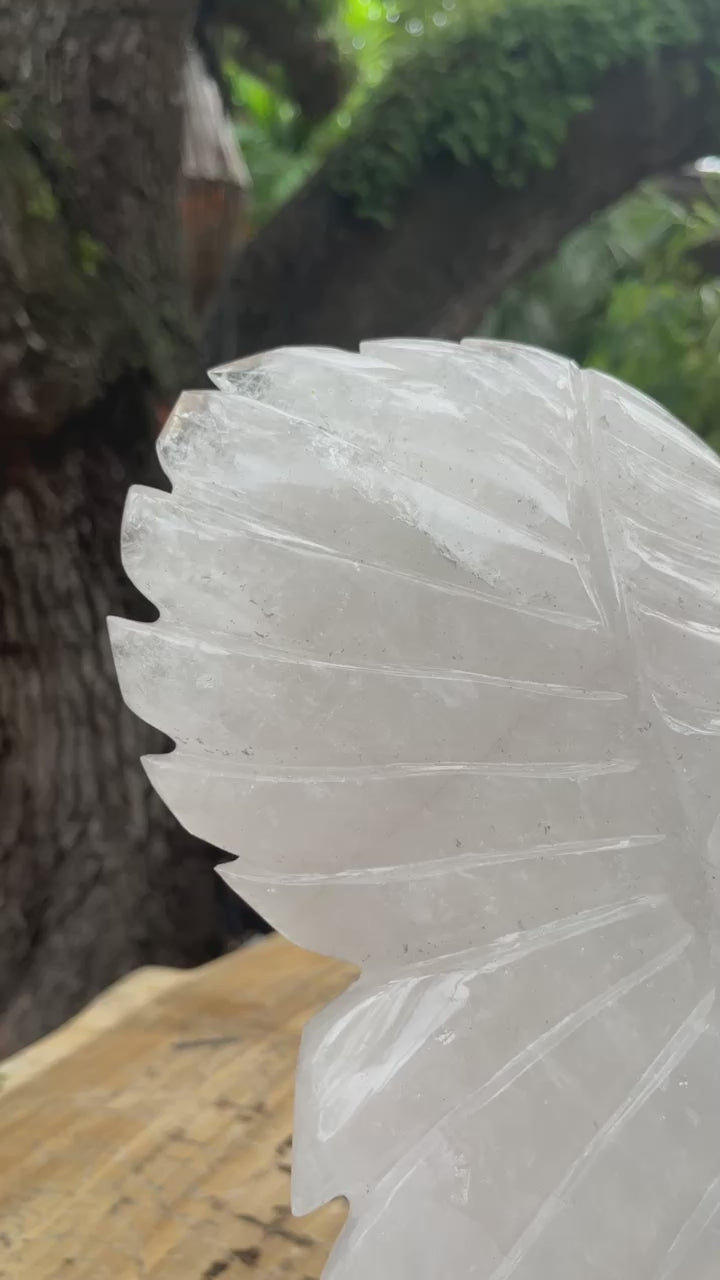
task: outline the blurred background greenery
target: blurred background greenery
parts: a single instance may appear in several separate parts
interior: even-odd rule
[[[565,239],[554,258],[521,282],[510,287],[484,319],[480,332],[489,336],[526,342],[566,354],[582,364],[601,369],[628,381],[666,405],[720,450],[720,161],[710,157],[680,174],[647,182]],[[280,67],[260,75],[249,66],[241,42],[230,36],[223,51],[223,68],[231,94],[233,121],[253,179],[251,224],[257,231],[317,170],[397,64],[412,57],[419,46],[449,32],[467,30],[482,10],[502,7],[498,0],[324,0],[317,6],[325,28],[352,67],[350,91],[330,116],[315,127],[306,120],[288,88]]]

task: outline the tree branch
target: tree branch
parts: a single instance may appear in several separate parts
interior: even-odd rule
[[[451,128],[447,110],[431,98],[426,105],[425,132],[402,158],[404,190],[389,166],[400,135],[394,124],[397,85],[389,91],[314,179],[251,243],[237,262],[210,329],[211,345],[228,359],[277,344],[316,342],[353,347],[366,337],[403,334],[456,338],[475,329],[487,308],[508,285],[553,253],[566,234],[649,176],[678,167],[712,148],[710,120],[718,99],[717,82],[710,65],[718,37],[698,24],[674,48],[662,43],[641,57],[616,57],[617,65],[593,75],[583,101],[576,65],[560,70],[550,43],[543,62],[537,39],[522,38],[510,55],[517,97],[524,92],[526,103],[510,99],[495,132],[507,137],[507,165],[500,164],[492,134],[486,158],[460,152],[465,164],[437,140]],[[542,152],[543,103],[551,103],[565,93],[572,104],[553,157]],[[481,40],[469,36],[455,49],[456,79],[478,77],[491,45],[486,31]],[[465,140],[484,111],[492,130],[507,93],[501,81],[497,108],[491,95],[466,97]],[[386,193],[380,192],[384,225],[366,214],[378,200],[374,174],[389,174],[393,218],[387,218]],[[583,49],[583,17],[565,41],[569,49]],[[718,0],[697,0],[697,12],[714,11],[716,29],[720,28]],[[422,83],[420,67],[402,69],[405,85]],[[549,6],[539,3],[533,8],[542,25]],[[512,165],[525,176],[524,184],[513,183]],[[540,154],[533,158],[529,140],[534,137]],[[524,21],[533,7],[532,0],[521,8]],[[424,109],[415,98],[412,105],[417,117]]]

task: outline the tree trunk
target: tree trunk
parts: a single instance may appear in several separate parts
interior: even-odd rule
[[[33,448],[17,482],[9,484],[0,502],[0,590],[5,615],[0,658],[3,790],[0,853],[0,1007],[3,1011],[0,1056],[53,1027],[124,972],[143,963],[193,964],[219,953],[221,940],[212,874],[213,852],[182,833],[150,788],[138,763],[142,754],[163,748],[163,740],[122,707],[106,635],[106,616],[111,613],[143,615],[149,609],[126,580],[119,563],[118,534],[127,486],[145,472],[152,426],[136,386],[130,381],[112,388],[106,401]]]
[[[182,832],[151,790],[138,763],[142,754],[163,748],[161,737],[135,719],[122,705],[106,636],[106,616],[148,610],[122,573],[118,548],[122,508],[129,483],[145,478],[153,465],[158,403],[171,401],[183,378],[200,378],[187,316],[178,209],[181,127],[179,90],[185,38],[194,17],[191,0],[142,0],[120,8],[111,0],[0,0],[0,157],[9,161],[0,193],[0,412],[4,430],[0,452],[0,759],[2,770],[2,816],[0,828],[0,1058],[60,1023],[114,979],[141,963],[195,964],[220,952],[225,940],[212,867],[218,854]]]
[[[139,0],[131,7],[118,7],[113,0],[35,0],[31,5],[0,0],[0,161],[4,167],[0,197],[0,292],[4,303],[0,328],[0,402],[5,442],[47,432],[102,395],[105,388],[128,369],[144,371],[170,395],[192,361],[193,343],[182,273],[177,208],[181,135],[181,76],[186,38],[193,16],[192,0]]]

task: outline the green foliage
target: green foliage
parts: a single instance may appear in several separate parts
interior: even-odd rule
[[[77,252],[81,271],[85,276],[95,277],[101,264],[105,261],[107,255],[103,246],[95,239],[87,233],[81,231],[76,238]]]
[[[590,223],[568,236],[553,259],[532,273],[525,280],[507,289],[500,301],[485,317],[481,332],[486,336],[511,339],[563,353],[583,364],[586,360],[599,316],[603,313],[616,280],[644,269],[645,263],[686,216],[686,212],[659,189],[656,184],[648,183],[607,211],[595,216]]]
[[[720,447],[720,280],[715,280],[698,287],[671,281],[654,284],[639,280],[630,280],[619,285],[614,293],[590,354],[590,363],[595,367],[608,371],[638,387],[662,403],[709,440],[715,448]]]
[[[236,128],[239,142],[253,179],[253,212],[256,225],[264,223],[280,205],[286,201],[311,173],[318,162],[320,154],[318,147],[310,142],[297,107],[284,94],[280,87],[273,86],[228,60],[224,68],[236,110]]]
[[[586,356],[587,363],[624,379],[656,398],[720,450],[720,278],[704,279],[692,252],[708,241],[720,242],[720,206],[710,200],[697,204],[690,212],[679,211],[675,227],[655,253],[650,254],[639,270],[615,284],[595,328]]]
[[[268,72],[268,78],[260,80],[232,56],[225,57],[224,68],[236,110],[237,135],[254,180],[254,223],[261,226],[302,184],[335,145],[342,142],[358,114],[398,60],[407,52],[416,52],[425,38],[461,22],[470,6],[477,8],[477,0],[313,0],[316,10],[347,61],[352,65],[352,89],[336,113],[322,125],[309,132],[296,106],[287,95],[281,75]],[[302,0],[283,0],[288,5]]]
[[[650,60],[666,46],[691,46],[701,39],[700,15],[705,0],[692,5],[683,0],[530,0],[467,0],[461,20],[427,38],[412,59],[404,56],[361,111],[353,130],[352,146],[343,147],[333,164],[333,185],[351,198],[358,214],[386,223],[392,219],[399,200],[418,174],[435,156],[447,151],[461,163],[486,162],[497,181],[507,185],[522,185],[534,168],[551,167],[575,114],[590,107],[593,93],[607,69],[634,60]]]
[[[256,221],[261,224],[299,187],[332,150],[332,179],[360,215],[389,223],[405,191],[423,167],[444,151],[463,163],[486,162],[501,183],[522,184],[534,167],[551,166],[575,114],[590,107],[596,86],[610,66],[653,59],[666,45],[693,50],[703,33],[705,63],[720,76],[720,22],[710,21],[718,0],[514,0],[335,0],[321,0],[328,30],[353,65],[354,86],[335,116],[310,133],[279,79],[259,80],[231,61],[228,65],[241,142],[256,185]],[[482,332],[551,348],[622,377],[660,400],[718,446],[720,438],[720,280],[704,280],[691,252],[697,245],[720,236],[718,208],[711,196],[691,211],[649,183],[567,239],[556,258],[506,294],[487,319]],[[676,75],[689,96],[699,89],[693,59],[677,64]]]
[[[664,47],[693,47],[714,26],[710,19],[718,0],[543,0],[340,0],[326,27],[354,67],[354,87],[336,115],[309,135],[296,108],[283,93],[281,80],[261,82],[229,60],[227,69],[238,111],[238,134],[256,183],[257,221],[262,222],[297,189],[330,152],[330,179],[337,190],[349,198],[357,214],[386,224],[392,221],[402,196],[425,166],[444,152],[462,164],[487,162],[497,182],[520,186],[535,168],[551,168],[575,115],[591,107],[593,94],[607,69],[632,61],[651,61]],[[695,69],[689,61],[677,69],[688,94],[697,90]],[[720,49],[720,21],[717,42],[705,45],[708,65]],[[340,145],[352,124],[352,138]]]
[[[355,92],[342,110],[349,115],[367,98],[367,90],[375,88],[391,70],[396,61],[406,53],[414,54],[425,40],[462,22],[468,14],[479,7],[479,0],[342,0],[330,30],[340,47],[355,65]]]
[[[31,193],[27,199],[26,210],[29,217],[42,221],[51,222],[56,218],[58,211],[57,203],[51,187],[47,180],[38,174]]]
[[[483,334],[527,342],[563,353],[583,364],[602,369],[630,383],[659,401],[720,449],[720,279],[704,277],[695,253],[707,243],[720,244],[720,206],[714,185],[708,182],[705,196],[690,208],[671,199],[651,183],[567,239],[553,261],[507,292],[483,325]]]
[[[6,179],[12,174],[17,179],[18,189],[22,191],[22,211],[29,220],[41,223],[54,223],[60,211],[53,185],[55,177],[67,171],[68,161],[48,111],[40,104],[24,101],[21,96],[4,91],[0,96],[0,156],[2,160],[2,172]]]

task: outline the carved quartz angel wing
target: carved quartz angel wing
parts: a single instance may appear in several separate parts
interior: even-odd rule
[[[297,1212],[346,1194],[352,1214],[326,1275],[348,1280],[717,1280],[720,1254],[720,1045],[715,1002],[720,848],[720,461],[656,405],[612,380],[535,350],[488,342],[393,341],[367,344],[359,355],[324,349],[279,350],[217,370],[217,391],[183,395],[159,444],[173,494],[137,488],[130,497],[124,531],[124,562],[137,585],[161,610],[156,624],[112,623],[122,689],[131,708],[176,739],[175,752],[145,762],[155,786],[187,828],[239,857],[221,872],[272,924],[303,946],[360,963],[363,977],[306,1031],[299,1073],[294,1188]]]

